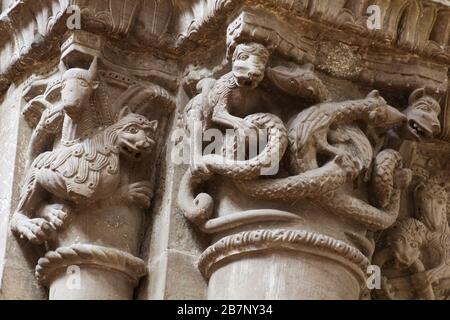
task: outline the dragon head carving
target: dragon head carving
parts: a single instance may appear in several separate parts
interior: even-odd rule
[[[232,71],[238,85],[245,88],[254,89],[259,85],[264,78],[265,72],[270,56],[269,50],[261,44],[257,43],[246,43],[244,44],[239,44],[235,49],[232,60]]]
[[[403,135],[406,139],[420,141],[434,137],[440,133],[441,129],[439,118],[441,111],[440,104],[432,97],[426,94],[425,89],[421,88],[414,91],[409,98],[409,106],[403,112],[407,118],[407,124],[403,129]]]
[[[120,149],[121,154],[132,160],[139,160],[144,156],[151,152],[155,143],[154,139],[158,124],[158,121],[150,121],[142,115],[132,113],[128,107],[126,107],[120,112],[118,121],[114,126],[116,130],[117,134],[116,146]]]

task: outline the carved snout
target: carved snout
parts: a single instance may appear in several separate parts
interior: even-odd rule
[[[381,124],[385,127],[389,127],[401,124],[407,121],[407,119],[405,115],[401,112],[395,108],[391,106],[388,106],[386,112],[387,112],[387,116],[384,123]]]
[[[141,141],[137,142],[135,146],[137,150],[142,151],[142,152],[149,151],[151,148],[155,143],[153,140],[149,139],[145,140],[147,141]]]

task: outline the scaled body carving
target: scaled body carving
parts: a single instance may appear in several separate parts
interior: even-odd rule
[[[191,166],[183,178],[179,195],[179,204],[188,219],[202,225],[211,215],[213,200],[209,195],[203,193],[194,198],[193,190],[212,174],[218,174],[239,181],[245,181],[242,186],[249,185],[249,181],[261,175],[263,169],[279,163],[283,156],[288,145],[287,131],[282,121],[276,116],[269,113],[253,113],[257,110],[259,99],[252,95],[267,74],[267,79],[281,90],[291,95],[299,96],[316,101],[328,100],[328,92],[326,88],[314,73],[312,66],[267,68],[270,52],[263,45],[256,43],[239,44],[234,51],[232,62],[232,71],[217,80],[209,78],[200,81],[197,87],[200,94],[193,98],[187,106],[185,112],[185,118],[186,128],[191,137]],[[264,149],[256,156],[247,160],[234,160],[234,153],[223,155],[202,155],[203,145],[201,133],[214,125],[237,130],[237,136],[233,139],[233,145],[226,146],[226,150],[236,150],[236,143],[245,143],[240,137],[241,133],[246,137],[257,136],[260,131],[267,130],[267,143]],[[348,159],[340,159],[341,164],[351,166]],[[235,113],[246,118],[238,117],[230,113]]]
[[[357,177],[363,169],[368,170],[372,161],[371,157],[372,151],[370,145],[364,141],[356,142],[363,150],[357,154],[353,154],[345,149],[331,145],[328,140],[332,134],[332,127],[353,123],[358,120],[364,121],[373,126],[390,127],[403,121],[403,115],[390,105],[375,91],[368,95],[366,99],[333,103],[326,103],[310,107],[293,118],[288,125],[289,129],[289,170],[295,176],[274,180],[268,179],[251,181],[245,184],[235,183],[239,189],[249,195],[259,198],[295,200],[307,197],[319,197],[337,189],[342,186],[348,181]],[[319,154],[329,156],[331,161],[323,165],[318,164]],[[341,132],[337,135],[335,131],[334,136],[344,137],[345,133]]]
[[[12,230],[19,235],[26,238],[30,241],[38,244],[50,238],[53,232],[62,227],[61,222],[61,217],[33,218],[38,210],[45,204],[45,200],[50,195],[56,197],[58,203],[64,204],[65,214],[69,213],[71,205],[85,206],[117,195],[120,185],[120,156],[133,160],[139,160],[151,151],[154,143],[153,139],[157,124],[148,120],[143,116],[131,113],[126,107],[121,114],[117,123],[94,135],[72,146],[58,148],[52,151],[43,153],[36,158],[28,171],[18,207],[14,215],[12,223]],[[150,185],[146,182],[140,182],[124,188],[116,200],[127,202],[144,206],[149,206]]]

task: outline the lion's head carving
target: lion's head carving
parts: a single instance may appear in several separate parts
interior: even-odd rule
[[[116,141],[115,146],[119,148],[120,153],[128,158],[134,159],[138,160],[144,156],[150,153],[155,143],[155,133],[157,129],[158,123],[157,121],[150,121],[145,117],[141,115],[132,113],[128,107],[126,107],[119,113],[119,119],[115,125],[113,125],[116,136]]]
[[[253,89],[257,87],[260,84],[264,77],[266,68],[270,57],[270,52],[266,47],[258,43],[247,43],[243,44],[239,44],[236,48],[233,55],[232,62],[233,64],[232,71],[238,85],[242,87]]]

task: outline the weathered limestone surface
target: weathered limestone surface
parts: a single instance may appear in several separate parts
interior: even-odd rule
[[[0,279],[0,299],[448,299],[450,292],[449,242],[450,112],[450,2],[445,0],[201,0],[175,1],[143,0],[6,0],[0,2]]]

